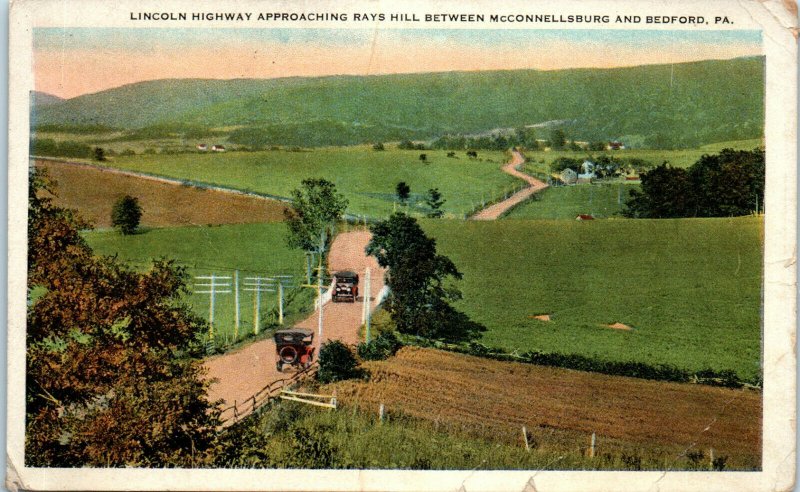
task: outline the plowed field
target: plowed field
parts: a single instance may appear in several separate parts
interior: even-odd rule
[[[429,349],[406,347],[390,360],[365,363],[372,375],[369,382],[344,381],[335,386],[341,403],[372,409],[384,402],[388,411],[426,420],[500,440],[521,442],[521,426],[528,426],[537,448],[585,451],[591,433],[597,433],[598,453],[645,453],[663,460],[665,467],[684,458],[684,453],[714,450],[715,456],[726,456],[728,468],[752,469],[760,467],[761,433],[761,393],[748,390],[735,390],[696,385],[658,382],[515,363],[501,362]]]
[[[126,194],[138,198],[143,211],[141,222],[143,226],[157,227],[170,226],[275,222],[283,220],[283,204],[276,201],[230,193],[183,186],[155,180],[119,174],[111,170],[103,170],[86,165],[53,161],[36,160],[35,167],[46,169],[50,177],[58,183],[58,196],[54,199],[57,205],[78,210],[81,216],[90,221],[97,227],[111,227],[110,217],[113,203]]]

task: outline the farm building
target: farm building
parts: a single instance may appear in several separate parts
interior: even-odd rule
[[[589,180],[593,179],[597,177],[595,170],[596,165],[592,162],[586,159],[581,165],[582,172],[576,176],[578,180]]]
[[[625,145],[621,142],[615,140],[608,143],[607,148],[607,150],[623,150],[625,149]]]
[[[560,173],[560,177],[562,181],[566,184],[570,185],[576,183],[578,177],[577,173],[573,170],[569,168],[567,168]]]

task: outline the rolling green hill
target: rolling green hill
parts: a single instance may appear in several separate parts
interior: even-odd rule
[[[35,124],[96,125],[133,129],[154,126],[178,133],[186,128],[228,128],[232,141],[245,145],[340,145],[407,138],[425,139],[444,134],[480,132],[499,127],[514,127],[559,120],[571,138],[586,140],[602,140],[621,137],[651,147],[695,146],[720,141],[762,137],[764,116],[764,57],[608,69],[528,70],[322,77],[261,80],[159,80],[133,84],[40,107],[35,112]]]

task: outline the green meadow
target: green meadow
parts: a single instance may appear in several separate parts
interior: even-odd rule
[[[409,151],[397,150],[375,151],[369,147],[328,148],[294,152],[279,150],[274,151],[160,155],[143,155],[118,157],[107,163],[110,167],[199,182],[286,197],[307,178],[324,178],[333,182],[349,201],[348,213],[376,217],[388,216],[394,210],[405,210],[414,215],[424,215],[428,210],[423,198],[429,188],[438,188],[446,201],[443,206],[446,216],[459,217],[471,212],[483,201],[495,199],[521,185],[521,181],[499,171],[506,158],[504,152],[479,152],[479,159],[468,159],[462,151],[454,158],[448,158],[445,151]],[[411,197],[407,205],[398,204],[395,190],[396,184],[405,181],[411,187]],[[427,155],[427,162],[422,162],[418,157],[423,153]]]
[[[231,344],[254,333],[254,292],[244,290],[247,277],[270,277],[278,275],[290,275],[285,293],[285,325],[302,319],[310,312],[315,291],[297,286],[304,283],[305,261],[302,251],[289,249],[285,241],[286,229],[283,223],[232,225],[206,227],[186,227],[151,229],[132,236],[125,236],[111,230],[85,232],[85,238],[98,255],[117,255],[119,259],[138,269],[147,269],[153,258],[166,258],[175,260],[176,264],[187,268],[189,290],[209,290],[194,284],[211,282],[206,279],[194,279],[198,276],[214,276],[233,277],[237,270],[240,283],[240,323],[238,333],[235,333],[235,296],[232,278],[219,280],[229,284],[231,293],[216,296],[214,314],[217,344]],[[260,302],[259,321],[260,331],[277,323],[278,294],[274,292],[262,292]],[[196,313],[205,319],[209,318],[210,294],[193,294],[184,297]]]
[[[580,214],[588,214],[598,218],[604,218],[620,216],[625,207],[625,202],[629,197],[629,190],[639,188],[638,184],[627,184],[623,182],[609,184],[587,184],[571,186],[550,187],[543,190],[510,211],[505,217],[512,219],[574,219]]]
[[[437,240],[439,251],[452,259],[465,276],[459,285],[465,297],[457,307],[488,328],[480,342],[511,351],[534,350],[595,356],[609,360],[672,364],[690,370],[731,369],[747,380],[760,373],[761,330],[760,321],[763,237],[762,218],[745,217],[715,219],[649,220],[610,219],[587,222],[540,220],[506,220],[495,222],[424,221],[424,229]],[[605,326],[620,322],[633,328],[629,332]],[[551,315],[551,322],[532,318],[543,314]]]

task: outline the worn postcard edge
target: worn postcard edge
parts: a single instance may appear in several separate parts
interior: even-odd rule
[[[667,490],[791,490],[795,481],[796,369],[795,338],[796,334],[797,34],[796,6],[790,1],[707,2],[700,10],[735,10],[764,32],[763,43],[766,56],[766,105],[767,195],[765,199],[764,310],[763,470],[759,472],[692,473],[684,472],[456,471],[423,472],[392,470],[161,470],[133,469],[40,469],[24,467],[25,369],[26,213],[28,156],[29,90],[34,89],[31,73],[31,29],[46,17],[55,25],[74,23],[73,10],[82,11],[81,25],[98,27],[111,24],[110,7],[99,1],[78,2],[35,0],[13,2],[10,15],[8,231],[8,296],[7,485],[10,489],[39,490],[453,490]],[[422,10],[433,5],[451,10],[473,10],[495,6],[497,2],[472,2],[463,6],[455,2],[381,2],[338,2],[338,8],[357,6],[374,9]],[[243,9],[248,5],[294,7],[289,1],[270,2],[216,2],[213,7]],[[689,2],[677,2],[668,7],[661,2],[636,2],[635,8],[642,9],[650,5],[660,11],[679,12],[689,8]],[[198,5],[178,0],[173,2],[118,2],[114,8],[149,5],[161,9],[174,5]],[[583,5],[583,11],[612,6],[617,9],[633,8],[633,2],[607,1]],[[539,3],[556,12],[578,4],[567,2]],[[500,4],[518,9],[525,4],[509,0]]]

